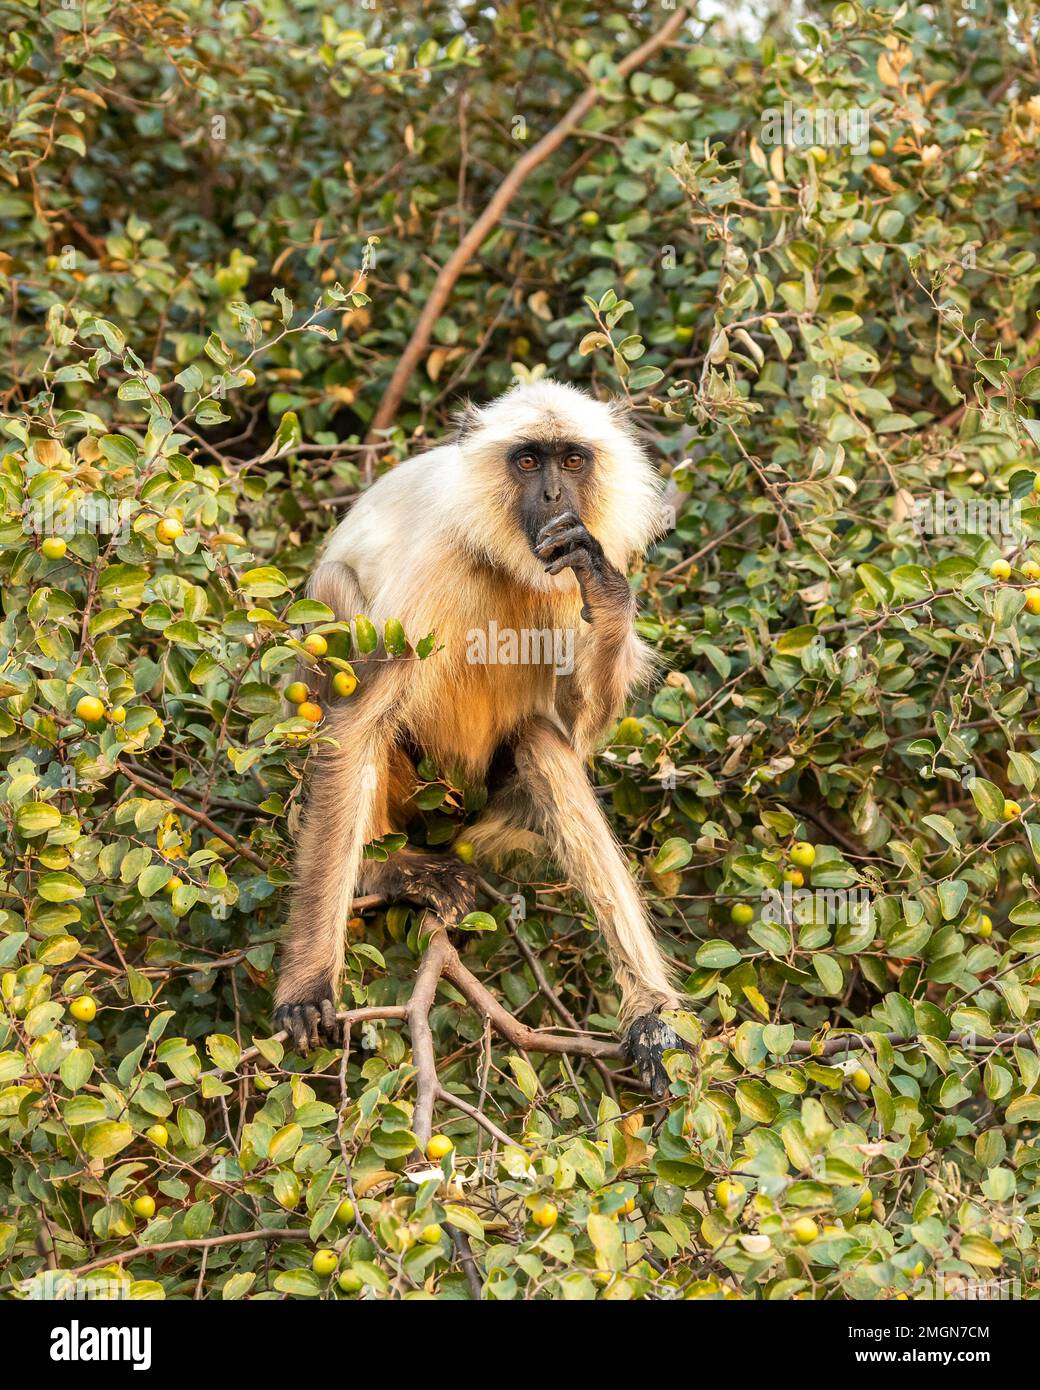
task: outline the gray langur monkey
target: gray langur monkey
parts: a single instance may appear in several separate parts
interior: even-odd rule
[[[276,1022],[302,1051],[338,1036],[335,1015],[347,923],[354,895],[375,893],[432,909],[449,923],[475,906],[474,872],[457,857],[404,848],[380,863],[363,857],[365,843],[405,827],[417,782],[416,763],[424,754],[462,780],[488,782],[489,799],[478,822],[463,833],[482,863],[544,845],[595,913],[619,989],[628,1051],[647,1086],[659,1095],[667,1085],[662,1050],[684,1046],[658,1012],[680,1006],[681,994],[651,932],[637,888],[588,780],[585,761],[617,718],[630,689],[650,672],[649,654],[633,630],[635,603],[624,573],[660,528],[659,480],[627,424],[626,411],[564,384],[541,381],[516,387],[484,409],[467,408],[456,440],[399,464],[363,494],[331,537],[308,590],[346,622],[363,613],[378,626],[397,617],[409,634],[435,634],[438,649],[425,660],[368,661],[355,696],[330,706],[325,728],[337,745],[321,752],[314,767],[298,845],[294,894],[276,999]],[[573,631],[573,668],[563,673],[549,660],[507,665],[472,660],[472,633]]]

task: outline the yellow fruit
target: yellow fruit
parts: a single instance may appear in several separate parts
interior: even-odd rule
[[[544,1229],[550,1229],[556,1224],[558,1217],[558,1210],[552,1202],[544,1201],[537,1205],[532,1212],[532,1219],[536,1225]]]
[[[912,1269],[911,1272],[914,1277],[920,1277],[924,1272],[925,1265],[919,1260]]]
[[[1028,612],[1033,615],[1040,614],[1040,588],[1033,587],[1026,590],[1025,595],[1025,607]]]
[[[355,675],[345,671],[340,671],[334,676],[332,684],[334,693],[338,696],[344,698],[350,697],[355,691],[358,683]]]
[[[1040,563],[1033,560],[1027,560],[1021,567],[1021,571],[1025,579],[1032,581],[1040,580]]]
[[[871,140],[868,147],[870,155],[876,159],[883,157],[887,152],[887,146],[885,142],[879,139]]]
[[[96,1001],[89,995],[84,995],[76,998],[69,1004],[69,1013],[80,1022],[89,1023],[95,1018],[97,1010]]]
[[[1021,815],[1022,809],[1019,803],[1013,800],[1005,800],[1002,813],[1002,819],[1005,821],[1010,821]]]
[[[352,1270],[348,1269],[343,1271],[340,1275],[338,1280],[339,1288],[345,1292],[351,1293],[359,1291],[363,1286],[363,1281],[359,1275]]]
[[[327,652],[328,648],[328,644],[325,638],[319,634],[313,633],[308,636],[303,642],[304,649],[310,654],[316,657],[324,656]]]
[[[632,1213],[636,1208],[636,1202],[634,1197],[629,1197],[620,1209],[621,1214],[627,1215]]]
[[[584,226],[589,227],[594,227],[598,225],[600,220],[599,212],[589,209],[582,212],[579,219]]]
[[[313,702],[307,701],[303,701],[297,707],[297,715],[311,723],[317,724],[322,718],[322,711],[320,706]]]
[[[132,1207],[136,1215],[149,1220],[155,1214],[156,1208],[156,1204],[154,1198],[146,1193],[133,1200]]]
[[[999,559],[990,566],[990,573],[993,578],[999,581],[1005,581],[1011,576],[1011,565],[1007,560]]]
[[[818,164],[822,164],[826,161],[827,155],[825,150],[822,147],[814,146],[809,149],[808,153]]]
[[[904,1292],[899,1292],[894,1297],[895,1301],[909,1301],[909,1296]]]
[[[118,725],[124,723],[126,716],[126,709],[122,706],[116,706],[108,710],[105,715],[106,718],[110,723]]]
[[[989,938],[992,934],[993,926],[992,919],[986,914],[981,914],[978,927],[976,929],[976,934],[983,938]]]
[[[796,887],[803,887],[805,880],[804,875],[800,869],[794,868],[788,868],[783,873],[783,877],[784,881],[789,883]]]
[[[869,1074],[865,1068],[860,1067],[851,1073],[850,1079],[855,1089],[863,1093],[867,1092],[870,1088],[871,1084],[871,1079]]]
[[[316,1252],[312,1260],[312,1269],[320,1277],[326,1277],[330,1275],[337,1269],[338,1259],[336,1252],[331,1249],[321,1249]]]
[[[250,386],[254,385],[256,381],[255,373],[250,369],[243,367],[238,370],[238,374],[242,379],[243,384]]]
[[[432,1161],[438,1162],[451,1153],[454,1147],[453,1143],[446,1135],[436,1134],[431,1137],[426,1147],[426,1157]]]
[[[440,1226],[434,1223],[430,1223],[422,1229],[419,1239],[423,1243],[429,1245],[435,1245],[440,1242],[441,1234],[441,1230]]]
[[[166,1126],[160,1123],[149,1127],[145,1132],[146,1136],[152,1143],[158,1147],[163,1148],[167,1147],[169,1140],[169,1134]]]
[[[469,841],[461,840],[455,843],[454,848],[454,852],[459,859],[466,863],[472,863],[475,856],[475,850],[473,845]]]
[[[339,1204],[336,1211],[336,1220],[345,1226],[353,1223],[355,1218],[355,1208],[353,1202],[349,1199],[344,1198]]]
[[[40,548],[41,552],[46,559],[53,561],[63,558],[67,551],[67,543],[62,537],[48,536],[42,542]]]
[[[724,1179],[716,1184],[714,1190],[715,1199],[719,1206],[726,1210],[737,1203],[746,1195],[746,1188],[742,1183]]]
[[[739,902],[731,906],[730,915],[731,919],[734,924],[740,926],[745,926],[751,923],[754,919],[754,909],[750,904]]]
[[[294,681],[287,686],[285,692],[285,697],[288,702],[294,705],[298,705],[307,701],[309,694],[308,686],[301,681]]]
[[[184,528],[181,522],[175,517],[163,517],[156,526],[156,535],[159,540],[167,544],[171,543],[178,537],[184,533]]]
[[[791,848],[790,857],[794,864],[801,868],[811,868],[816,859],[816,848],[808,842],[798,842]]]
[[[177,875],[173,875],[164,886],[164,891],[172,894],[178,888],[184,886],[184,881]]]
[[[792,1224],[791,1233],[799,1244],[808,1245],[817,1239],[819,1231],[815,1221],[807,1217],[801,1217]]]
[[[93,696],[82,696],[76,704],[75,711],[77,718],[86,723],[92,723],[102,720],[104,713],[104,706],[101,700]]]

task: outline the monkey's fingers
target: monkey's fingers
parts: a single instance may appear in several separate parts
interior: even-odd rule
[[[282,1005],[276,1010],[275,1019],[276,1027],[286,1030],[293,1046],[302,1056],[322,1046],[322,1030],[330,1041],[338,1040],[339,1029],[331,999],[324,999],[319,1002]]]
[[[561,547],[590,549],[595,543],[587,530],[583,525],[579,524],[559,534],[555,533],[548,538],[539,542],[535,548],[535,554],[540,558],[545,558],[554,550]]]
[[[575,548],[556,558],[553,562],[546,566],[546,573],[553,575],[559,574],[563,570],[567,568],[580,569],[587,569],[589,565],[589,554],[584,548]]]
[[[563,512],[544,525],[538,533],[537,542],[539,545],[544,541],[556,530],[581,524],[579,515],[571,509]]]

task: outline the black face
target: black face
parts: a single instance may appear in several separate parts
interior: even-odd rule
[[[586,488],[592,473],[594,457],[592,450],[579,442],[566,441],[528,441],[519,443],[509,450],[507,457],[509,467],[520,488],[520,521],[533,548],[543,527],[562,513],[572,511],[581,517]]]

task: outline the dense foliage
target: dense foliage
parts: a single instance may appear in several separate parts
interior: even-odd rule
[[[0,82],[0,388],[2,395],[0,798],[7,844],[0,915],[0,1260],[5,1295],[56,1290],[58,1269],[103,1275],[132,1297],[416,1297],[563,1298],[879,1298],[932,1296],[937,1278],[1040,1289],[1040,1029],[1039,599],[1040,509],[1035,506],[1040,112],[1035,5],[819,5],[799,24],[758,7],[733,25],[700,20],[621,83],[613,65],[670,15],[655,5],[326,5],[0,1],[5,31]],[[664,1105],[583,1060],[512,1053],[446,985],[431,1012],[442,1084],[512,1139],[506,1146],[460,1110],[437,1103],[453,1153],[415,1180],[411,1044],[400,1021],[364,1024],[347,1053],[300,1059],[271,1038],[271,993],[305,759],[322,730],[294,714],[281,693],[311,632],[349,661],[347,634],[298,593],[338,505],[448,422],[458,403],[544,372],[631,398],[669,487],[676,522],[634,581],[664,676],[598,755],[593,773],[693,1001]],[[582,905],[550,869],[526,894],[519,924],[493,898],[494,928],[464,938],[464,961],[528,1025],[555,1026],[560,1003],[588,1029],[612,1031],[618,999]],[[590,83],[602,92],[581,130],[535,169],[458,284],[392,429],[364,448],[367,427],[441,266],[508,170]],[[420,955],[414,917],[397,907],[351,924],[345,1006],[404,1002]],[[443,845],[469,812],[432,768],[419,837]],[[311,1267],[317,1248],[333,1249],[343,1283]],[[800,882],[824,896],[769,897]]]

